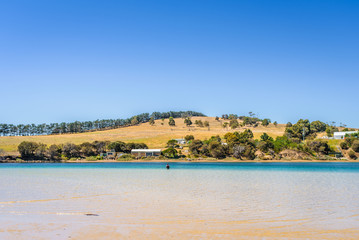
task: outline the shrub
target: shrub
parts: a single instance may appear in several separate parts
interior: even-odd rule
[[[236,119],[232,119],[229,124],[229,126],[233,129],[238,128],[239,127],[239,123]]]
[[[348,153],[348,154],[351,159],[357,159],[356,154],[355,155],[354,151],[350,150]]]
[[[170,117],[169,119],[169,123],[167,123],[171,126],[175,126],[175,121],[173,117]]]
[[[80,146],[76,145],[72,143],[67,143],[63,145],[63,147],[62,151],[66,158],[70,159],[71,158],[75,158],[79,157],[80,153]]]
[[[224,149],[221,143],[220,143],[216,141],[211,141],[209,145],[209,153],[210,153],[212,157],[219,159],[225,158],[226,156],[225,150]]]
[[[269,119],[263,119],[262,122],[263,127],[264,126],[268,126],[269,124],[270,122],[271,124],[271,120]]]
[[[235,145],[233,148],[233,156],[236,158],[242,159],[244,158],[249,160],[253,160],[255,157],[255,147],[250,143],[249,143],[245,145]]]
[[[257,147],[260,151],[264,152],[268,152],[269,150],[274,148],[274,145],[272,141],[259,141],[257,145]]]
[[[95,156],[90,156],[85,158],[87,162],[88,161],[97,161],[97,157]]]
[[[186,135],[185,138],[186,141],[188,142],[192,140],[194,140],[194,136],[192,135]]]
[[[352,150],[358,153],[359,151],[359,140],[355,140],[352,144],[351,149],[352,147]]]
[[[351,147],[353,143],[356,139],[356,138],[352,136],[350,137],[346,137],[345,140],[346,144],[347,143],[349,147]]]
[[[134,156],[130,154],[122,154],[122,155],[118,157],[120,158],[134,158]]]
[[[200,140],[193,140],[189,145],[189,149],[190,153],[194,154],[195,155],[199,155],[201,153],[201,149],[203,145],[202,141]]]
[[[39,146],[39,144],[34,142],[24,141],[18,145],[18,150],[20,154],[22,159],[26,160],[27,159],[34,159],[35,155],[35,152]]]
[[[179,145],[178,145],[176,140],[172,139],[173,140],[169,140],[167,143],[167,148],[179,148]]]
[[[169,148],[163,151],[162,153],[165,157],[170,158],[174,158],[178,157],[178,151],[175,149],[171,147],[169,147]]]
[[[258,141],[257,147],[260,151],[265,152],[267,152],[268,148],[267,147],[267,143],[264,141],[260,141],[259,143]]]
[[[317,141],[311,141],[313,142],[308,142],[307,145],[310,149],[311,150],[317,153],[328,154],[329,150],[330,152],[329,144],[328,146],[327,142]]]
[[[310,124],[310,128],[312,132],[322,132],[326,131],[327,126],[328,125],[320,121],[314,121]]]
[[[341,141],[340,146],[343,150],[345,150],[349,149],[348,143],[346,142],[342,142]]]
[[[195,125],[197,125],[199,127],[203,127],[203,122],[200,120],[195,120]]]

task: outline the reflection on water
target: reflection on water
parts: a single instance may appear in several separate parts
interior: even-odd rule
[[[83,239],[107,236],[136,238],[151,237],[177,238],[262,239],[294,238],[303,239],[309,238],[326,239],[359,239],[359,163],[311,163],[291,164],[277,163],[259,164],[254,163],[230,164],[201,164],[195,163],[171,164],[171,170],[167,171],[162,163],[123,163],[95,164],[0,164],[0,239],[54,238],[65,239],[69,237]]]

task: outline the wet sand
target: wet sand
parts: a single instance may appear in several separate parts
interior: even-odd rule
[[[176,168],[176,164],[169,170],[148,167],[120,168],[95,168],[90,164],[73,167],[58,168],[54,167],[33,168],[31,163],[24,167],[16,168],[0,168],[0,239],[230,239],[359,239],[359,171],[337,167],[295,169],[289,168],[266,168],[259,166],[232,169],[220,168],[211,165],[206,168],[199,164],[185,169]]]

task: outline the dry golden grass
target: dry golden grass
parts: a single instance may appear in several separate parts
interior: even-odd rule
[[[96,140],[107,141],[142,142],[145,143],[151,148],[164,148],[168,140],[175,138],[183,138],[187,135],[192,134],[195,138],[203,140],[207,139],[214,135],[219,135],[222,137],[226,132],[241,131],[245,129],[252,129],[255,138],[259,138],[261,134],[265,132],[274,137],[283,135],[285,128],[285,124],[279,124],[275,127],[272,123],[267,127],[259,126],[255,128],[249,127],[238,128],[234,130],[229,128],[225,130],[222,126],[224,120],[216,121],[214,117],[193,117],[192,119],[193,125],[190,127],[186,127],[182,118],[175,118],[176,124],[175,128],[168,125],[168,119],[155,121],[155,125],[151,126],[149,123],[139,124],[141,125],[109,130],[74,134],[51,135],[45,136],[26,136],[4,137],[0,137],[0,148],[4,149],[6,152],[13,153],[17,152],[17,145],[23,141],[33,141],[48,144],[60,144],[70,142],[77,144],[85,142],[91,142]],[[195,120],[209,121],[210,125],[210,129],[204,127],[200,128],[194,125]]]

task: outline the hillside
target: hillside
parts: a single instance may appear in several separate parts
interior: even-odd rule
[[[245,129],[250,129],[253,131],[255,138],[259,138],[260,135],[265,132],[274,137],[283,135],[285,128],[285,124],[279,124],[275,127],[272,123],[267,127],[259,126],[255,128],[251,127],[244,127],[233,130],[229,128],[225,129],[221,126],[225,121],[229,123],[229,120],[222,120],[216,121],[214,117],[191,117],[193,123],[197,120],[208,121],[210,124],[210,129],[203,127],[201,128],[194,125],[187,127],[184,123],[184,119],[180,118],[175,118],[176,126],[172,127],[168,125],[168,119],[163,120],[156,120],[154,125],[152,126],[148,123],[144,123],[134,126],[108,130],[73,134],[52,135],[38,136],[18,136],[0,137],[0,149],[4,149],[8,153],[16,153],[18,144],[24,141],[33,141],[48,144],[60,144],[70,142],[77,144],[85,142],[90,142],[98,140],[107,141],[141,142],[145,143],[151,148],[164,148],[168,140],[175,138],[182,138],[189,134],[194,135],[195,138],[203,140],[215,135],[223,136],[226,132],[241,131]]]

